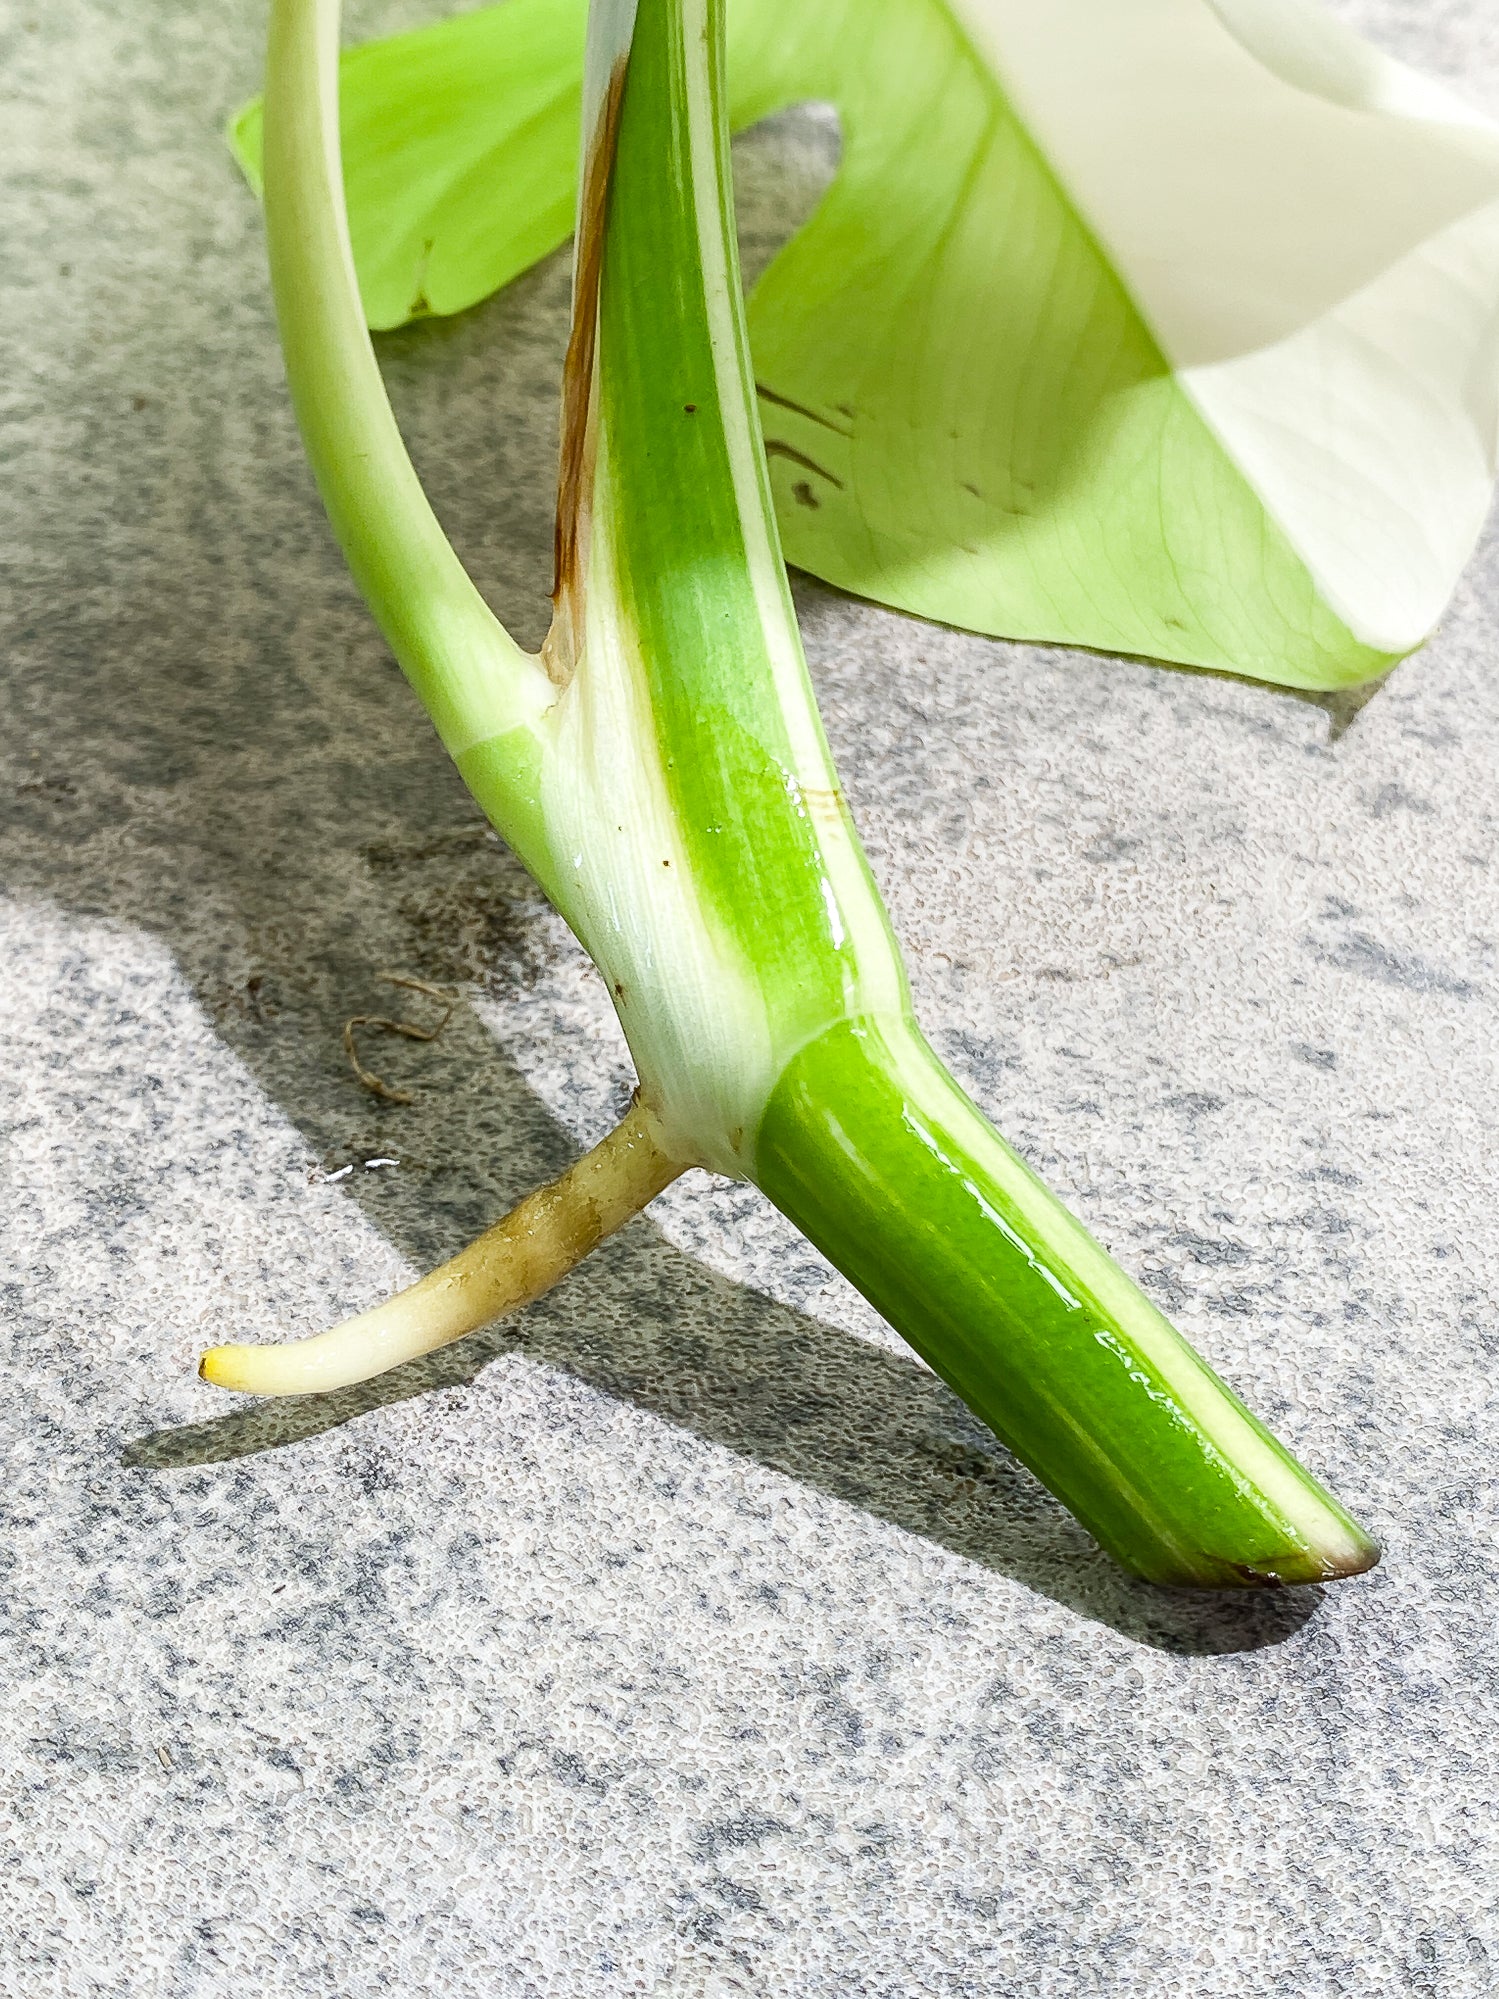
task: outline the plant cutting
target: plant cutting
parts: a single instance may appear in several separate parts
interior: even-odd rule
[[[731,206],[723,0],[599,0],[591,12],[584,74],[573,321],[565,369],[553,628],[538,655],[516,647],[482,601],[440,530],[402,446],[371,345],[346,220],[339,160],[337,0],[274,0],[264,115],[263,172],[272,277],[293,399],[330,520],[372,609],[475,797],[571,925],[608,983],[640,1077],[635,1103],[616,1133],[447,1266],[388,1304],[306,1342],[216,1348],[202,1362],[207,1379],[256,1393],[308,1392],[360,1379],[464,1334],[541,1291],[680,1173],[696,1166],[750,1179],[831,1258],[1117,1558],[1150,1580],[1204,1588],[1307,1582],[1359,1573],[1377,1559],[1376,1545],[1229,1391],[989,1126],[920,1036],[895,942],[859,846],[819,722],[787,588],[738,278]]]

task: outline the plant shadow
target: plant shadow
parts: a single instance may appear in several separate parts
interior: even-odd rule
[[[148,436],[143,397],[125,405],[108,355],[79,370],[78,398],[98,414],[96,461],[112,530],[81,545],[65,494],[33,493],[39,565],[21,616],[5,618],[10,722],[32,761],[0,797],[9,886],[160,937],[224,1042],[328,1166],[395,1153],[399,1171],[352,1174],[340,1189],[414,1265],[432,1266],[569,1159],[574,1143],[471,1008],[429,1050],[392,1056],[421,1094],[408,1110],[379,1105],[357,1088],[343,1052],[342,1023],[381,997],[375,974],[385,967],[492,995],[543,994],[554,937],[534,888],[482,823],[375,636],[328,538],[289,420],[231,344],[220,349],[219,390],[171,406]],[[135,1440],[125,1462],[152,1475],[280,1449],[427,1390],[469,1380],[495,1357],[522,1353],[1153,1646],[1188,1655],[1239,1652],[1282,1642],[1318,1611],[1318,1590],[1192,1595],[1157,1590],[1124,1574],[924,1367],[723,1278],[639,1220],[554,1293],[513,1320],[372,1383],[332,1395],[261,1405]],[[544,597],[551,552],[552,386],[566,327],[566,265],[555,259],[461,321],[400,336],[385,355],[416,457],[492,602],[523,629]],[[162,379],[206,379],[196,332],[165,330]],[[501,365],[513,368],[507,419],[480,422]],[[441,381],[424,403],[413,378],[437,362]]]
[[[673,1245],[643,1218],[602,1249],[549,1296],[507,1321],[364,1384],[326,1394],[257,1403],[211,1420],[150,1433],[125,1447],[124,1463],[159,1473],[283,1449],[409,1397],[469,1383],[490,1362],[513,1353],[566,1371],[597,1390],[914,1534],[1155,1648],[1191,1655],[1236,1652],[1278,1643],[1302,1627],[1321,1605],[1321,1590],[1189,1593],[1154,1588],[1121,1571],[940,1380],[917,1363],[730,1281]],[[504,1087],[498,1052],[481,1085]]]

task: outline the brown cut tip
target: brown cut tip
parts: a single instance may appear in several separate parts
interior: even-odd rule
[[[552,597],[567,651],[562,667],[569,672],[581,646],[581,602],[587,519],[587,497],[593,467],[593,389],[599,298],[610,185],[629,57],[622,55],[614,65],[585,161],[578,217],[572,321],[563,369],[562,432],[554,539],[554,571]]]
[[[1380,1562],[1382,1551],[1379,1544],[1360,1532],[1335,1551],[1305,1549],[1250,1562],[1204,1553],[1190,1573],[1170,1576],[1166,1586],[1191,1590],[1247,1590],[1270,1591],[1327,1584],[1365,1574]]]

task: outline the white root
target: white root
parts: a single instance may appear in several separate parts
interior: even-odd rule
[[[531,1195],[448,1263],[381,1305],[316,1336],[280,1344],[219,1346],[202,1355],[199,1375],[219,1387],[265,1396],[318,1393],[360,1382],[455,1341],[540,1296],[681,1174],[687,1164],[663,1150],[649,1112],[637,1101],[618,1127],[556,1180]]]

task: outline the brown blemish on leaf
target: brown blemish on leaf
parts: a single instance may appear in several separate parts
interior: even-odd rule
[[[565,684],[581,651],[583,578],[594,455],[593,396],[599,299],[610,182],[615,156],[628,60],[622,56],[614,66],[587,154],[581,191],[575,262],[573,314],[563,373],[562,438],[554,538],[553,627],[542,654],[554,679]]]
[[[806,480],[802,480],[795,483],[792,488],[793,497],[800,505],[812,509],[820,508],[821,503]]]
[[[408,308],[408,318],[413,319],[434,315],[427,291],[427,275],[435,239],[426,239],[414,277],[414,287],[413,296]]]
[[[839,490],[843,490],[843,481],[799,450],[782,440],[766,438],[764,446],[767,458],[780,457],[820,477]]]
[[[756,390],[759,397],[763,400],[798,415],[839,435],[847,437],[851,434],[829,418],[757,381]]]

